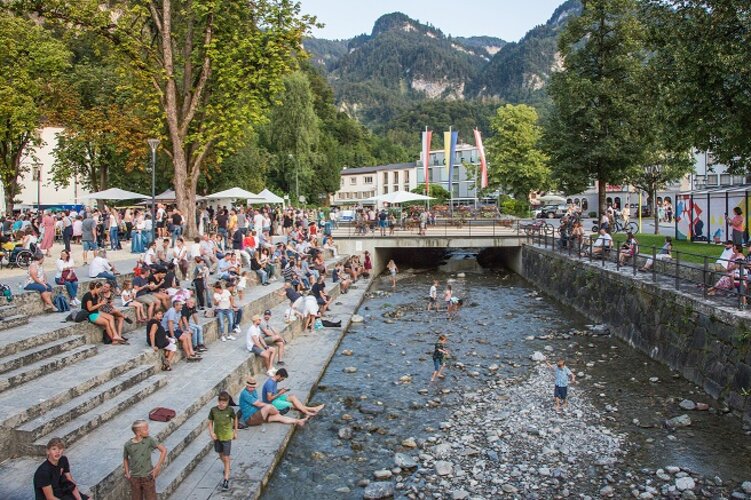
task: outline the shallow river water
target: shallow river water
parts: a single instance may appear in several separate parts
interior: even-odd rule
[[[264,494],[264,499],[299,498],[362,498],[361,479],[373,480],[373,471],[393,468],[394,454],[406,438],[425,439],[435,434],[441,423],[460,408],[463,394],[485,384],[487,378],[526,377],[534,365],[529,356],[535,351],[566,358],[571,369],[580,375],[580,382],[570,389],[573,408],[577,397],[586,398],[603,416],[602,421],[614,432],[625,434],[624,454],[616,466],[620,469],[637,471],[675,465],[708,477],[720,476],[726,484],[751,480],[751,437],[744,432],[738,418],[718,411],[690,412],[692,426],[670,432],[662,425],[665,419],[686,413],[677,406],[683,398],[714,404],[699,389],[614,337],[575,335],[586,330],[587,320],[539,293],[519,277],[503,269],[478,269],[474,260],[457,256],[439,269],[402,270],[395,292],[385,280],[376,280],[359,312],[366,320],[353,326],[342,342],[313,397],[314,403],[327,403],[326,409],[293,437]],[[440,280],[439,295],[448,280],[466,305],[451,322],[444,311],[438,313],[425,311],[427,293],[433,279]],[[439,333],[447,334],[452,355],[445,380],[430,384],[432,347]],[[582,471],[580,491],[592,493],[599,489],[594,472]],[[342,439],[338,432],[344,427],[352,429],[352,436]],[[488,374],[487,366],[498,364],[498,370]],[[353,374],[344,371],[351,367],[358,369]],[[455,277],[458,271],[466,273],[464,278]]]

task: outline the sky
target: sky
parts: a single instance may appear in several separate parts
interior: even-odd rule
[[[323,29],[313,29],[313,35],[318,38],[335,39],[349,38],[364,33],[370,33],[374,22],[383,14],[394,12],[401,12],[423,23],[429,23],[448,35],[457,36],[485,35],[498,37],[508,41],[517,41],[532,28],[547,21],[555,10],[564,0],[365,0],[300,0],[303,13],[317,16],[318,20],[326,25]]]

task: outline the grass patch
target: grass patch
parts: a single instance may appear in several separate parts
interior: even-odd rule
[[[694,242],[684,240],[678,241],[674,239],[672,243],[673,251],[673,257],[675,258],[675,251],[680,252],[680,261],[703,264],[703,256],[709,257],[708,262],[712,263],[718,258],[724,249],[723,245]],[[640,247],[640,253],[643,255],[651,255],[653,245],[658,251],[664,243],[664,235],[645,234],[641,233],[635,235]],[[618,233],[613,236],[617,249],[626,239],[625,233]]]

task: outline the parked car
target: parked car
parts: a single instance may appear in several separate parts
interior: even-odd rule
[[[535,218],[561,218],[566,214],[568,209],[567,205],[546,205],[535,211]]]

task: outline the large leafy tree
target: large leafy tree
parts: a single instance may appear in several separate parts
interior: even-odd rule
[[[668,118],[673,127],[692,140],[694,146],[712,151],[713,156],[736,172],[750,171],[751,167],[751,49],[751,3],[746,0],[648,0],[645,17],[649,22],[654,58],[654,70],[659,73],[665,84]]]
[[[499,108],[491,123],[492,135],[487,142],[488,160],[488,187],[493,190],[500,189],[514,195],[515,199],[527,201],[531,191],[548,189],[551,182],[547,156],[538,148],[542,135],[542,129],[538,123],[538,115],[535,109],[526,105],[508,105]]]
[[[638,19],[636,0],[588,0],[584,5],[582,15],[567,24],[560,37],[559,47],[565,61],[565,69],[553,75],[549,89],[554,105],[546,125],[545,141],[554,177],[567,192],[582,192],[593,180],[599,183],[598,203],[600,212],[605,211],[606,185],[623,183],[631,170],[644,162],[643,128],[640,115],[641,82],[645,59],[644,40],[644,28]]]
[[[14,4],[25,12],[37,14],[49,21],[59,20],[69,28],[98,36],[119,59],[136,96],[132,105],[139,105],[154,124],[151,132],[163,138],[163,150],[172,162],[177,205],[186,217],[189,234],[195,230],[195,198],[198,181],[210,157],[218,162],[244,144],[253,125],[263,121],[269,106],[281,89],[283,76],[295,68],[302,38],[315,19],[300,15],[300,5],[290,0],[258,0],[250,3],[227,0],[117,0],[104,3],[98,0],[14,0]]]
[[[11,210],[16,196],[20,193],[19,178],[29,171],[29,163],[23,159],[35,147],[41,145],[39,130],[60,94],[60,76],[69,64],[70,54],[66,47],[33,21],[0,12],[0,99],[0,180],[4,186],[6,210]]]

